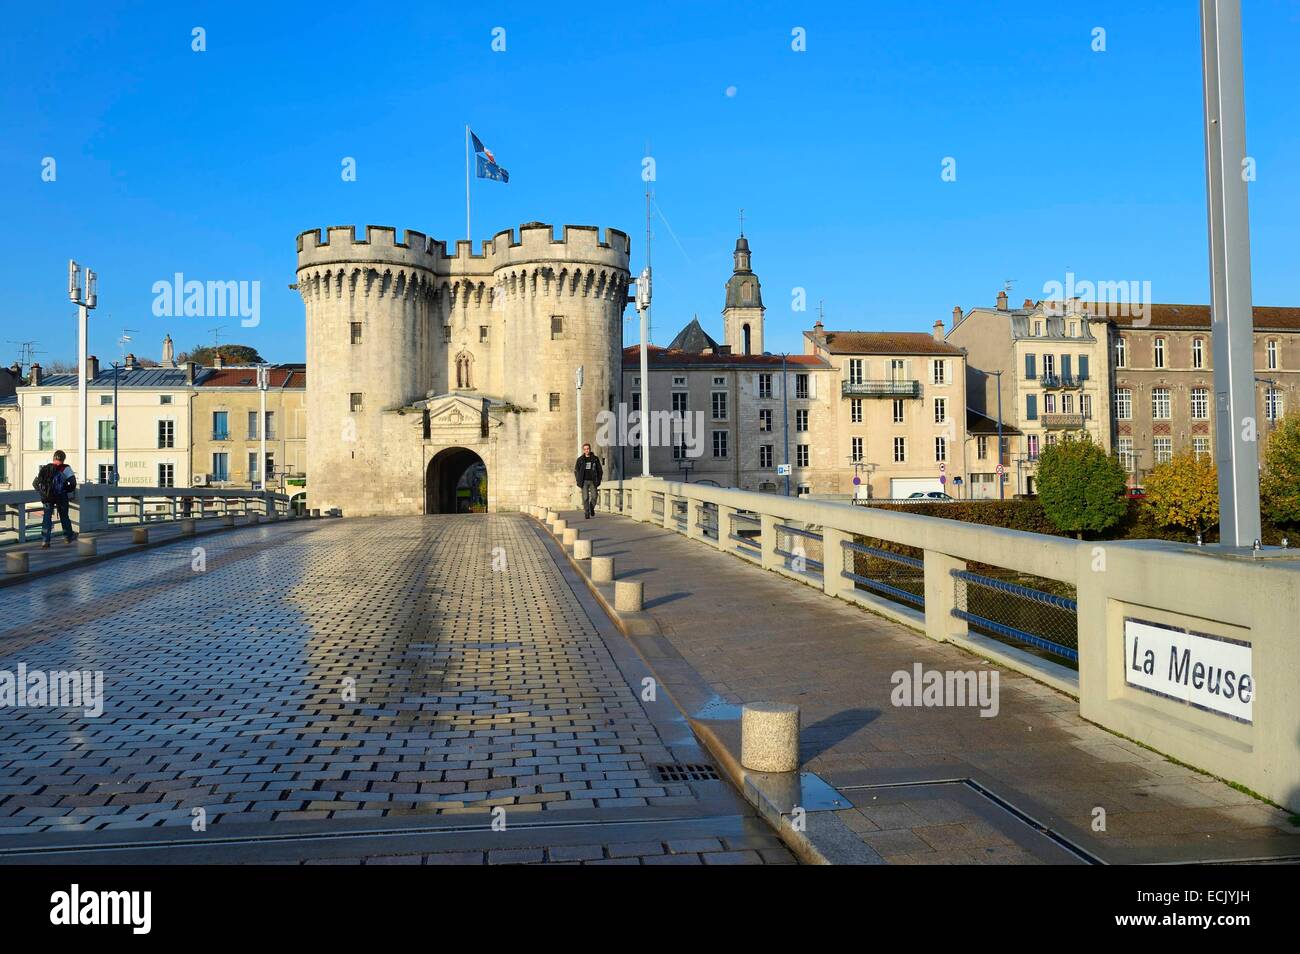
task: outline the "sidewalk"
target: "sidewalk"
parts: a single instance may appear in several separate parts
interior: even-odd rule
[[[616,577],[644,582],[646,612],[630,638],[693,718],[721,739],[734,738],[739,703],[750,701],[797,703],[802,709],[802,771],[817,773],[854,806],[834,812],[847,828],[890,863],[1188,862],[1300,857],[1300,830],[1283,811],[1080,719],[1074,699],[1031,680],[800,584],[662,528],[603,513],[589,521],[573,511],[564,515],[600,555],[615,557]],[[918,665],[926,670],[999,671],[999,708],[995,717],[982,717],[977,707],[899,707],[892,704],[893,674]]]

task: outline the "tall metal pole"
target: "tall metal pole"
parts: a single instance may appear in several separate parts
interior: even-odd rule
[[[260,398],[259,433],[260,437],[259,464],[258,468],[261,478],[261,489],[265,498],[267,491],[267,414],[266,410],[267,392],[269,384],[269,367],[265,363],[258,365],[258,382]]]
[[[83,302],[79,307],[78,336],[78,387],[79,433],[83,473],[81,478],[87,482],[91,481],[88,430],[88,383],[87,379],[88,349],[88,309]]]
[[[1253,317],[1249,239],[1240,0],[1200,0],[1204,82],[1204,114],[1210,263],[1213,367],[1221,543],[1229,546],[1249,547],[1261,536],[1256,412],[1253,363]]]
[[[465,169],[466,204],[466,240],[472,243],[472,239],[470,209],[470,127],[466,123],[465,130],[465,148],[466,152]]]
[[[640,320],[640,345],[639,350],[641,407],[639,419],[642,466],[642,477],[651,477],[650,458],[650,437],[649,370],[648,355],[651,299],[652,295],[651,260],[651,193],[648,184],[645,195],[646,205],[646,264],[638,280],[636,302]]]
[[[113,468],[110,483],[114,485],[119,484],[119,387],[118,387],[120,371],[118,364],[114,362],[113,421]]]
[[[790,497],[791,481],[791,465],[789,451],[788,406],[788,388],[787,362],[788,352],[782,354],[782,373],[784,452],[784,462],[786,466],[785,483],[785,495]]]
[[[1001,377],[1002,371],[995,371],[998,383],[998,391],[997,446],[996,457],[998,467],[1004,467],[1003,460],[1003,416],[1001,386]],[[1005,499],[1005,471],[995,471],[999,487],[999,499]]]

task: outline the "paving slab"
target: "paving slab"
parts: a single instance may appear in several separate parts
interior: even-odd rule
[[[644,665],[561,557],[521,514],[311,521],[311,533],[292,533],[270,524],[205,537],[203,569],[194,569],[189,538],[0,590],[0,670],[102,672],[103,711],[30,705],[0,709],[0,861],[281,861],[413,854],[394,843],[432,842],[452,847],[421,854],[544,850],[587,831],[585,844],[641,845],[633,860],[661,853],[670,833],[718,838],[764,825],[723,779],[666,780],[659,766],[707,761],[680,712],[667,701],[643,698]]]

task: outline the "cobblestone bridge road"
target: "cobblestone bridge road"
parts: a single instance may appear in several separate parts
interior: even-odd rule
[[[251,527],[152,550],[0,590],[0,676],[78,670],[103,672],[103,712],[90,717],[80,708],[29,705],[0,708],[0,861],[396,861],[784,862],[791,857],[725,785],[702,772],[672,773],[665,766],[708,763],[666,695],[641,703],[642,665],[532,524],[520,515],[327,520],[304,525]]]

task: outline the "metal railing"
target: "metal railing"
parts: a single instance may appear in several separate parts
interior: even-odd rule
[[[79,534],[179,520],[232,516],[286,516],[292,511],[288,495],[242,489],[141,487],[104,484],[82,484],[70,502],[69,515]],[[38,539],[44,511],[40,496],[33,490],[0,492],[0,544],[11,544]]]
[[[952,575],[957,582],[957,603],[952,612],[975,629],[993,637],[1019,643],[1077,663],[1078,659],[1078,609],[1076,600],[1020,584],[967,571],[953,570]]]
[[[846,381],[842,382],[842,397],[916,398],[920,398],[921,386],[919,380],[874,379],[876,380]]]

